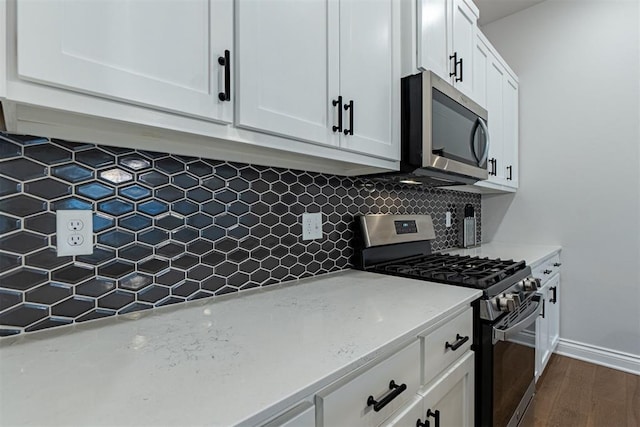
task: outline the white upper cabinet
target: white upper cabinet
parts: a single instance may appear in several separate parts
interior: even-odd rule
[[[119,1],[103,0],[81,1],[28,0],[17,2],[18,76],[23,79],[164,110],[224,122],[231,122],[233,111],[226,87],[233,87],[224,78],[232,74],[226,73],[225,52],[232,50],[233,6],[232,0],[166,0],[159,2],[124,0]]]
[[[488,159],[489,181],[503,183],[504,179],[504,161],[503,157],[504,135],[504,123],[503,119],[504,113],[504,90],[505,70],[495,57],[491,56],[488,61],[486,74],[487,78],[487,99],[486,106],[488,113],[488,123],[490,139],[489,155]]]
[[[238,87],[237,126],[320,144],[338,146],[342,149],[393,160],[399,159],[399,133],[396,128],[399,115],[399,50],[396,46],[400,38],[393,35],[398,30],[394,22],[393,2],[389,0],[372,0],[364,2],[357,0],[300,0],[272,1],[245,0],[237,3],[238,65]]]
[[[490,52],[489,48],[484,40],[477,36],[475,46],[473,57],[473,74],[472,78],[473,94],[473,98],[478,104],[486,109],[487,107],[487,74]]]
[[[452,84],[468,96],[473,97],[473,61],[475,42],[474,40],[478,10],[476,6],[465,0],[418,0],[417,7],[417,67],[421,70],[431,70]]]
[[[338,133],[331,131],[337,119],[331,101],[339,96],[339,40],[338,3],[330,0],[282,0],[276,1],[245,0],[236,2],[238,55],[238,85],[237,126],[244,127],[321,144],[339,145]]]
[[[396,27],[393,21],[392,1],[388,0],[341,0],[340,6],[340,93],[342,97],[343,131],[341,137],[341,147],[355,151],[383,157],[397,159],[399,155],[398,142],[399,102],[396,97],[399,93],[399,56],[399,50],[394,44]]]
[[[518,158],[519,124],[518,111],[519,113],[518,100],[518,92],[519,94],[518,84],[514,78],[507,73],[504,83],[504,91],[503,98],[504,102],[503,115],[504,129],[503,140],[504,176],[506,185],[514,188],[518,188],[519,182],[518,177],[519,173],[518,168],[519,163]]]

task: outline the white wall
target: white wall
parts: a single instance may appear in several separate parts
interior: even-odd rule
[[[490,24],[482,29],[520,78],[520,188],[516,195],[487,196],[483,200],[483,231],[487,240],[557,244],[562,245],[561,338],[640,356],[640,35],[640,2],[636,0],[549,0]]]

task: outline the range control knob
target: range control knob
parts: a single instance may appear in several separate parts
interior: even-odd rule
[[[535,291],[539,289],[540,285],[540,279],[532,277],[525,279],[522,282],[523,287],[525,291]]]
[[[503,294],[495,298],[497,306],[501,311],[506,312],[511,312],[516,310],[520,303],[520,297],[516,294]]]

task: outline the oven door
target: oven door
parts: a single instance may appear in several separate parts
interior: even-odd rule
[[[542,306],[537,296],[516,316],[509,316],[492,327],[493,358],[493,426],[517,426],[524,414],[535,390],[535,334],[531,336],[531,330],[535,331],[536,320],[540,313]]]

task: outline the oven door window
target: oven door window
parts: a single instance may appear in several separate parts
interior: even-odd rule
[[[433,154],[470,165],[486,168],[487,136],[478,116],[436,89],[432,87],[432,150]]]

